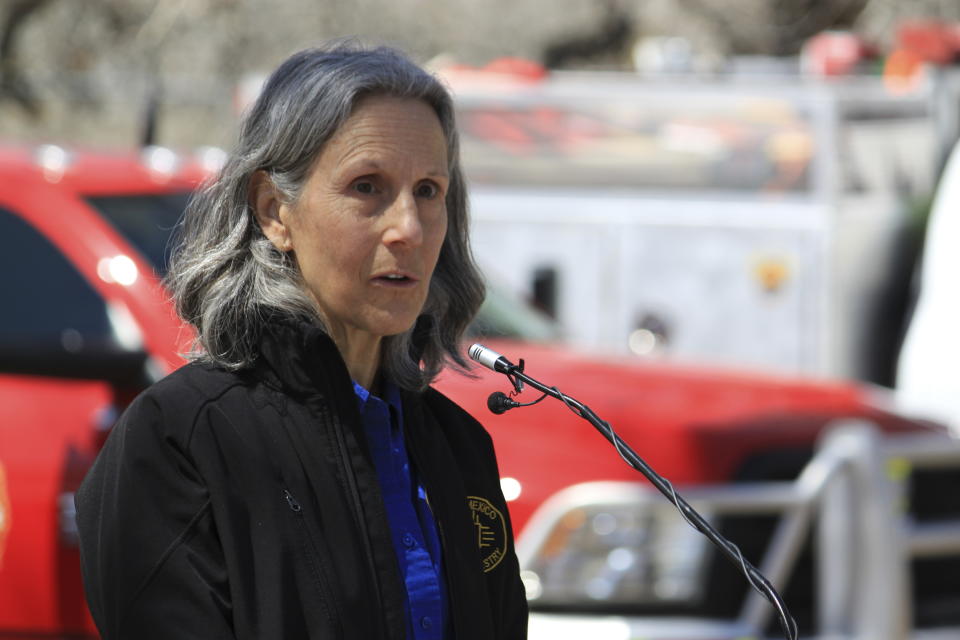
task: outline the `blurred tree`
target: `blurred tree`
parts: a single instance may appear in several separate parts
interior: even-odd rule
[[[8,2],[0,31],[0,100],[9,100],[34,117],[39,116],[40,104],[31,87],[27,76],[18,63],[16,44],[21,28],[26,22],[28,17],[47,3],[47,0],[16,0]]]
[[[294,50],[338,37],[356,36],[365,41],[399,46],[421,61],[446,53],[467,64],[483,64],[498,56],[515,56],[544,61],[551,67],[627,68],[636,39],[651,36],[679,36],[717,60],[728,54],[794,54],[806,38],[822,29],[851,27],[881,43],[888,42],[897,24],[908,16],[960,19],[959,0],[604,0],[552,0],[323,0],[32,0],[0,1],[0,137],[17,140],[47,139],[131,145],[143,137],[145,104],[155,96],[153,139],[166,144],[229,144],[236,120],[232,105],[237,84],[251,73],[267,71]]]
[[[623,66],[626,55],[633,43],[635,36],[634,18],[625,9],[612,0],[603,3],[604,13],[598,24],[587,31],[550,40],[545,44],[542,58],[545,66],[552,69],[573,66],[583,62],[605,62],[614,66]]]
[[[715,0],[679,0],[678,5],[682,11],[704,18],[717,30],[726,36],[730,54],[760,54],[782,56],[797,54],[805,41],[813,35],[827,29],[849,29],[856,23],[857,19],[871,0],[833,0],[826,2],[819,0],[766,0],[762,2],[719,2]]]

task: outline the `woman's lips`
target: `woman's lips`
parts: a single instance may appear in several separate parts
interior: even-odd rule
[[[387,273],[372,277],[372,282],[380,286],[395,288],[410,288],[416,286],[419,280],[407,273]]]

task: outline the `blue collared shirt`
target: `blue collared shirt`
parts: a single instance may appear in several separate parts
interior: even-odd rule
[[[443,574],[441,545],[436,522],[428,503],[426,493],[410,463],[404,442],[401,399],[398,388],[388,382],[384,386],[384,401],[354,381],[354,389],[358,399],[363,426],[381,487],[401,576],[405,583],[407,598],[407,639],[412,640],[443,640],[448,638],[447,594]]]

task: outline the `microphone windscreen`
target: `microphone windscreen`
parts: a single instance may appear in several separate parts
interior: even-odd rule
[[[512,401],[502,392],[496,391],[489,395],[487,402],[488,409],[494,414],[499,415],[511,408]]]

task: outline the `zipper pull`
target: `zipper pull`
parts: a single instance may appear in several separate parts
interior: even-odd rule
[[[284,489],[284,496],[287,502],[290,509],[294,512],[299,513],[303,510],[301,505],[288,490]]]

